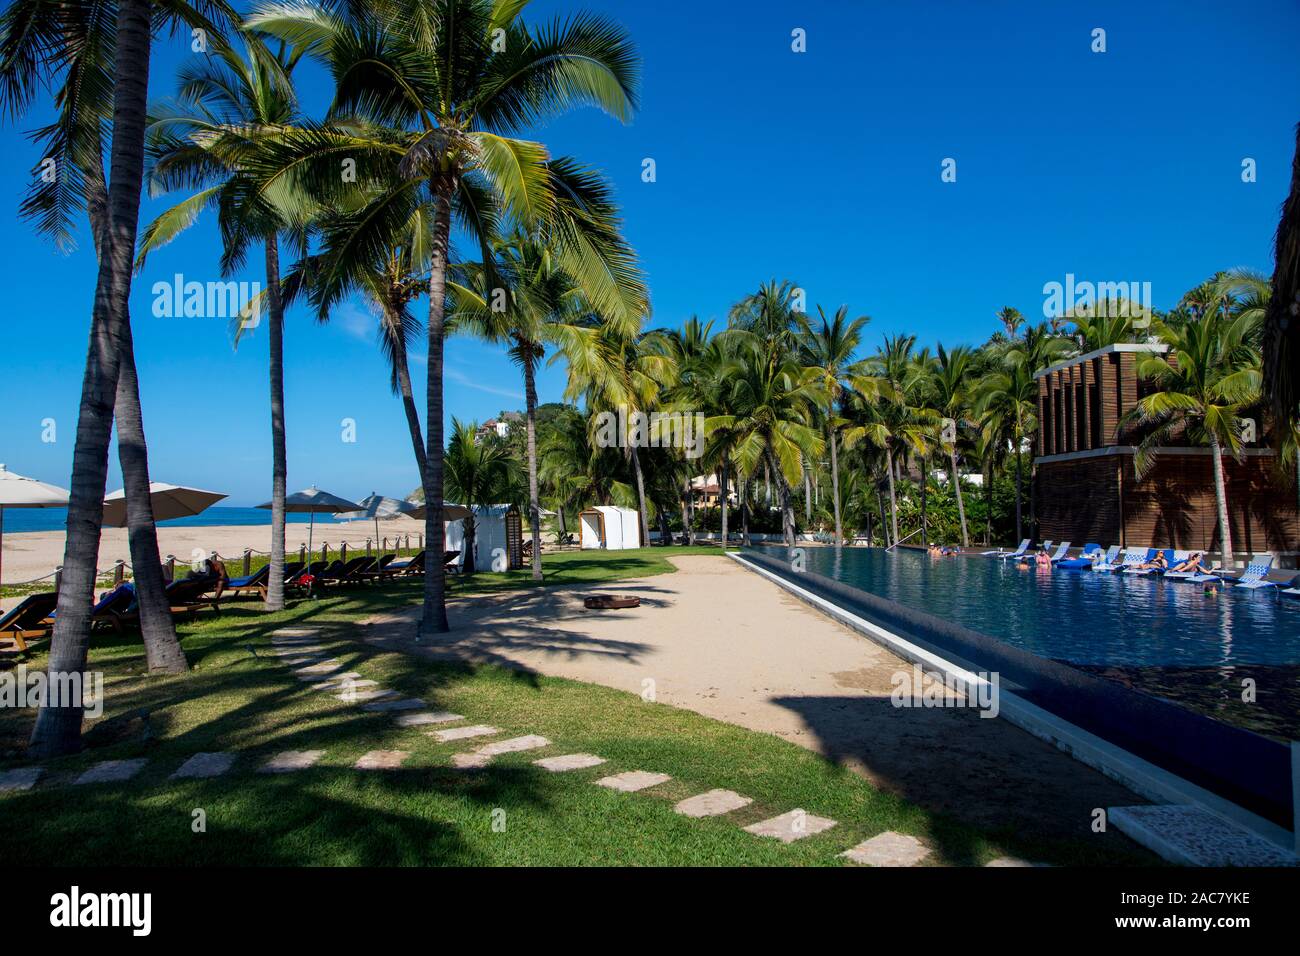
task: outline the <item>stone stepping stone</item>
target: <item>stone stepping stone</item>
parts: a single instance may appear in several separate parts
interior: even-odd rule
[[[258,773],[286,773],[309,768],[319,761],[324,756],[325,750],[310,750],[308,751],[285,751],[277,754],[268,759],[259,769]]]
[[[386,700],[364,705],[362,709],[366,711],[379,712],[419,710],[427,706],[426,702],[420,699],[410,698],[406,699]]]
[[[800,809],[795,809],[784,814],[744,827],[745,831],[758,835],[775,838],[787,844],[799,839],[822,832],[836,825],[836,821],[810,814]]]
[[[335,698],[346,703],[364,703],[398,696],[396,691],[389,689],[372,688],[357,690],[354,685],[351,689],[345,689],[343,693],[335,695]]]
[[[671,779],[670,775],[660,773],[641,771],[625,772],[594,781],[598,785],[622,792],[634,792],[658,785]]]
[[[410,756],[410,752],[393,750],[375,750],[367,753],[357,760],[354,767],[359,770],[390,770],[399,769],[404,761]]]
[[[683,800],[676,804],[674,808],[677,813],[696,818],[722,815],[744,807],[753,802],[751,798],[745,797],[727,789],[715,789]]]
[[[201,752],[193,755],[176,771],[171,775],[171,779],[198,778],[209,778],[223,775],[233,764],[237,756],[233,753],[215,752]]]
[[[294,670],[294,675],[336,675],[345,665],[336,659],[330,658]]]
[[[309,636],[318,636],[321,632],[321,628],[311,627],[300,627],[288,626],[276,630],[270,633],[273,641],[279,638],[287,639],[291,638]]]
[[[490,743],[478,748],[475,752],[489,758],[508,753],[519,752],[541,748],[551,745],[549,739],[538,735],[526,735]]]
[[[475,752],[468,752],[466,753],[459,753],[452,755],[451,760],[452,765],[458,769],[479,769],[489,765],[492,758],[486,755]]]
[[[439,742],[446,742],[500,733],[500,729],[486,725],[473,725],[462,727],[433,731],[427,735],[434,737]]]
[[[1022,867],[1035,867],[1037,864],[1018,858],[1006,856],[1002,856],[988,862],[985,867],[1003,868]]]
[[[446,723],[464,719],[463,715],[442,711],[425,711],[427,712],[400,714],[394,719],[397,725],[403,727],[411,727],[442,723]]]
[[[324,655],[305,656],[304,657],[286,658],[281,659],[280,663],[290,668],[295,669],[319,664],[332,662],[334,658],[329,658]]]
[[[34,786],[43,771],[40,767],[15,768],[7,771],[0,771],[0,792],[18,791],[27,790]]]
[[[136,759],[103,761],[92,766],[78,777],[74,782],[78,784],[117,782],[129,780],[142,770],[147,763],[147,759],[143,758]]]
[[[351,681],[353,686],[375,686],[378,682],[362,680],[360,673],[353,671],[348,672],[319,674],[313,673],[305,674],[295,673],[296,677],[302,681],[318,685],[315,689],[328,689],[329,685],[337,684],[339,688],[347,686],[347,682]]]
[[[606,763],[605,759],[591,754],[578,753],[533,760],[534,764],[552,773],[584,769]]]
[[[930,853],[930,849],[915,837],[891,831],[887,831],[862,842],[839,855],[855,863],[879,867],[907,867],[919,865]]]
[[[272,648],[272,653],[281,657],[287,657],[300,656],[317,653],[323,653],[327,650],[324,646],[317,644],[309,645],[289,645],[291,646],[278,645]]]

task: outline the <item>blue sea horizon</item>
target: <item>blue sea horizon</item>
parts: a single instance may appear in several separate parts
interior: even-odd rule
[[[214,506],[197,515],[157,522],[160,527],[266,526],[271,523],[271,510],[252,507],[230,507]],[[66,529],[67,508],[6,508],[3,517],[5,533],[61,531]],[[310,515],[303,513],[291,513],[286,516],[287,523],[309,523]],[[317,514],[315,524],[326,524],[334,522],[331,514]]]

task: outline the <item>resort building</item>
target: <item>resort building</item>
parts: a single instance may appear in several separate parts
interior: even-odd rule
[[[1044,539],[1117,544],[1127,547],[1153,546],[1217,552],[1219,548],[1211,452],[1208,447],[1172,446],[1162,448],[1145,477],[1137,478],[1134,459],[1142,428],[1121,420],[1152,387],[1138,378],[1136,366],[1142,354],[1166,349],[1162,345],[1114,344],[1048,367],[1037,374],[1039,427],[1035,461],[1035,506],[1039,536]],[[1239,556],[1266,551],[1275,554],[1277,564],[1293,566],[1300,532],[1295,473],[1280,475],[1275,454],[1266,441],[1263,423],[1257,420],[1239,461],[1224,452],[1225,487],[1234,549]]]

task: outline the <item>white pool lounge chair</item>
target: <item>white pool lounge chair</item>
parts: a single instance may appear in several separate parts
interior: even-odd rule
[[[1109,547],[1101,561],[1094,563],[1092,570],[1097,572],[1118,570],[1121,565],[1117,564],[1116,561],[1122,551],[1119,545]]]
[[[1269,555],[1266,559],[1249,563],[1244,572],[1237,578],[1223,577],[1219,579],[1232,584],[1237,588],[1258,589],[1276,587],[1276,583],[1265,579],[1265,575],[1269,572],[1273,559]]]
[[[1127,573],[1131,570],[1136,570],[1138,566],[1146,562],[1151,549],[1147,548],[1130,548],[1125,551],[1118,570],[1122,573]]]
[[[1067,553],[1070,546],[1070,541],[1065,541],[1060,544],[1050,558],[1051,562],[1054,563],[1063,559]]]
[[[1014,559],[1024,555],[1032,539],[1026,538],[1021,541],[1017,549],[1009,552],[1000,550],[996,550],[983,552],[985,556],[995,556],[1003,560]]]

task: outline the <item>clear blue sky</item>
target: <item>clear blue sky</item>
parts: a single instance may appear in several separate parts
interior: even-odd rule
[[[551,148],[604,168],[615,184],[652,288],[655,325],[676,325],[692,313],[724,322],[728,305],[769,277],[791,277],[807,290],[809,302],[870,314],[869,344],[887,332],[912,331],[924,342],[983,341],[1003,304],[1039,316],[1043,284],[1071,272],[1082,279],[1150,281],[1158,308],[1215,270],[1240,265],[1271,271],[1271,241],[1288,183],[1295,122],[1300,119],[1300,10],[1294,0],[1120,2],[714,3],[535,0],[532,18],[582,6],[612,14],[629,28],[644,59],[642,110],[628,127],[588,110],[536,132]],[[265,332],[233,348],[221,319],[154,319],[150,286],[159,278],[215,279],[218,241],[211,219],[151,259],[133,294],[134,326],[154,478],[229,491],[232,504],[255,504],[270,496]],[[20,127],[0,131],[0,235],[6,291],[5,375],[0,383],[0,459],[15,471],[68,485],[95,270],[88,246],[66,257],[36,238],[15,212],[37,154],[22,133],[50,114],[43,105]],[[405,494],[418,484],[399,403],[390,395],[369,316],[357,305],[320,328],[304,313],[290,315],[286,345],[290,488],[318,485],[342,495]],[[446,392],[449,415],[480,420],[523,404],[518,372],[500,353],[477,342],[449,342]],[[163,38],[154,57],[151,90],[168,95],[188,43]],[[318,70],[301,75],[305,107],[319,116],[329,94]],[[563,372],[556,366],[541,377],[541,400],[559,399]],[[1094,27],[1107,30],[1107,53],[1089,51]],[[357,443],[339,440],[344,417],[357,420]],[[807,30],[807,53],[791,52],[791,30]],[[1240,181],[1245,156],[1258,162],[1258,182]],[[957,183],[941,183],[940,163],[957,160]],[[657,161],[657,183],[640,181],[645,157]],[[56,419],[57,442],[40,441],[44,418]],[[244,279],[260,279],[259,260],[250,260]],[[165,207],[154,199],[145,203],[144,220]],[[109,486],[121,485],[114,460]]]

